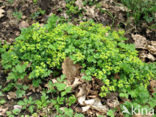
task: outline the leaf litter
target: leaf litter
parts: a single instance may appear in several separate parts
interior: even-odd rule
[[[79,104],[75,109],[75,111],[84,112],[88,113],[88,115],[94,115],[94,114],[98,115],[102,113],[106,113],[109,109],[119,104],[118,95],[115,95],[111,94],[111,96],[104,100],[106,101],[104,102],[98,97],[98,93],[100,89],[101,82],[93,78],[91,82],[87,83],[82,79],[83,74],[80,74],[80,68],[82,67],[77,64],[78,65],[74,65],[73,63],[74,62],[69,59],[67,59],[62,66],[63,70],[64,69],[63,73],[68,76],[67,77],[67,82],[68,86],[71,86],[73,91],[77,97],[78,99],[78,104]],[[140,59],[141,57],[145,60],[147,58],[151,61],[155,61],[156,59],[155,57],[156,53],[156,41],[148,41],[146,37],[139,34],[140,35],[133,34],[134,39],[136,46],[141,51],[139,52],[143,52],[143,56],[140,55]],[[99,15],[98,10],[93,5],[92,7],[88,6],[84,7],[82,2],[84,2],[81,0],[76,0],[76,3],[79,8],[84,8],[88,11],[87,12],[82,14],[88,19],[92,18],[103,23],[104,20],[104,24],[108,24],[113,21],[111,20],[106,18],[106,14]],[[114,2],[113,0],[109,1],[110,0],[101,0],[105,2],[102,5],[104,10],[110,10],[113,14],[118,13],[116,14],[120,14],[118,18],[117,16],[116,19],[121,19],[118,21],[126,22],[125,24],[123,25],[130,25],[125,21],[124,17],[124,13],[121,12],[127,12],[127,8],[121,5],[111,5],[115,3]],[[9,23],[5,22],[3,22],[3,26],[13,27],[18,29],[20,28],[24,28],[30,25],[31,25],[32,22],[27,22],[27,15],[28,17],[27,13],[23,16],[24,21],[20,22],[20,23],[11,16],[11,14],[9,17]],[[55,4],[59,3],[59,5],[55,5],[55,8],[53,7],[52,6],[53,12],[56,12],[56,9],[61,8],[65,8],[66,4],[64,0],[60,0],[59,2],[55,0],[52,0],[56,3]],[[31,86],[30,85],[29,90],[35,92],[41,92],[42,88],[40,86],[38,89]],[[16,98],[16,94],[13,92],[7,94],[8,98],[9,99],[11,100]],[[0,114],[1,116],[5,115],[5,114],[8,109],[9,108],[4,108],[0,107]],[[4,17],[5,12],[1,6],[0,11],[0,18]],[[15,7],[19,7],[17,3],[21,4],[19,0],[15,0],[14,4],[13,4],[11,5]],[[66,17],[64,18],[69,18],[64,9],[60,14],[64,16]],[[155,81],[151,81],[151,85],[152,91],[154,91],[155,85]],[[24,4],[22,8],[23,10],[27,9],[28,4]],[[19,30],[14,31],[14,35],[15,34],[19,35]],[[55,79],[53,79],[52,83],[56,83],[58,81]],[[135,29],[136,30],[132,23],[132,27],[131,31]],[[4,39],[8,39],[8,36],[4,36],[6,37],[1,37]],[[30,10],[31,13],[35,11],[31,10]],[[120,22],[115,23],[119,25]],[[12,12],[13,12],[11,9],[10,15]],[[30,2],[32,5],[32,0],[31,2]],[[142,44],[142,46],[140,45],[138,44]],[[14,37],[13,35],[12,40]],[[8,12],[7,15],[9,15]],[[43,19],[45,19],[44,16]],[[118,78],[117,75],[116,78]],[[10,25],[5,25],[8,24]]]

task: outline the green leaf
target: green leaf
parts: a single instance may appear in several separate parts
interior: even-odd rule
[[[0,99],[0,105],[2,105],[6,103],[6,100],[4,99]]]
[[[35,112],[34,111],[34,107],[36,106],[32,105],[30,106],[28,107],[30,108],[28,108],[31,113]]]
[[[82,114],[79,114],[77,113],[73,116],[76,117],[86,117]]]
[[[116,117],[114,115],[114,111],[113,110],[109,110],[107,113],[107,115],[111,117]]]
[[[69,117],[72,117],[73,115],[73,110],[68,108],[64,108],[64,114]]]
[[[55,83],[55,87],[56,86],[58,91],[61,91],[65,90],[66,84],[62,83]]]
[[[122,97],[127,98],[127,100],[129,95],[125,93],[120,93],[119,96]]]

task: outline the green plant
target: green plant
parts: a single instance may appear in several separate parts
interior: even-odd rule
[[[0,55],[4,52],[9,48],[9,45],[5,40],[3,45],[0,39]]]
[[[6,100],[4,99],[0,99],[0,105],[2,105],[6,103]]]
[[[45,14],[45,10],[39,9],[39,10],[35,12],[32,14],[31,13],[31,18],[34,19],[38,18],[40,15],[44,15]]]
[[[13,0],[7,0],[8,2],[9,3],[11,4],[15,1]]]
[[[40,100],[36,100],[35,103],[37,105],[37,109],[40,110],[46,107],[47,107],[50,102],[48,99],[49,97],[46,95],[47,94],[43,92]]]
[[[35,103],[33,99],[32,98],[32,97],[27,98],[29,99],[25,98],[24,98],[23,102],[21,99],[18,103],[18,105],[22,106],[22,110],[25,110],[31,113],[35,112],[34,111],[35,105],[34,106]]]
[[[2,87],[0,84],[0,97],[3,96]]]
[[[153,0],[122,0],[120,1],[132,11],[128,13],[128,16],[132,14],[132,15],[134,18],[137,24],[138,23],[142,20],[142,19],[148,22],[149,23],[153,21],[156,21],[155,18],[156,7],[154,6],[156,6],[156,2]]]
[[[16,84],[14,83],[8,83],[8,85],[6,85],[6,87],[2,89],[3,92],[7,92],[15,88],[16,90],[16,94],[17,98],[20,98],[24,96],[26,91],[28,88],[28,86],[17,83]]]
[[[76,113],[74,114],[73,110],[70,108],[63,108],[63,109],[59,111],[59,113],[55,116],[58,117],[84,117],[84,115],[82,114]]]
[[[75,5],[75,0],[70,0],[72,1],[66,1],[66,9],[67,7],[66,13],[70,16],[77,15],[81,15],[81,13],[83,10],[84,9],[79,9],[79,7]]]
[[[13,109],[13,111],[12,111],[14,115],[17,115],[15,116],[20,115],[18,114],[22,111],[19,109]]]
[[[13,83],[9,83],[9,84],[5,86],[6,87],[2,89],[3,92],[7,92],[14,88],[15,86],[15,84]]]
[[[57,81],[59,82],[53,83],[50,81],[48,83],[48,93],[52,93],[53,96],[57,95],[57,96],[56,98],[51,100],[53,104],[57,111],[59,111],[60,106],[65,104],[70,107],[70,106],[76,102],[76,97],[74,95],[68,94],[70,93],[72,88],[71,87],[67,87],[67,85],[61,82],[65,81],[65,76],[63,75],[59,78],[57,78]]]
[[[153,77],[154,80],[156,80],[156,62],[151,62],[153,63],[149,63],[148,65],[151,70],[151,72],[152,72],[154,76]]]
[[[22,12],[18,11],[14,11],[16,12],[13,12],[13,16],[19,20],[22,18]]]
[[[11,111],[7,111],[6,114],[8,117],[15,117]]]
[[[116,117],[114,115],[114,111],[113,110],[109,110],[107,113],[107,115],[111,117]]]
[[[92,6],[98,3],[100,1],[98,0],[84,0],[83,3],[85,7],[87,5]]]
[[[16,93],[17,98],[20,98],[24,96],[26,92],[26,91],[28,88],[28,86],[19,84],[16,84],[16,90],[17,88]]]
[[[135,111],[136,109],[135,113],[137,113],[141,112],[142,115],[145,115],[150,112],[153,112],[152,109],[154,110],[154,109],[156,106],[156,93],[153,93],[152,96],[151,96],[146,88],[142,86],[128,92],[127,91],[127,96],[123,95],[120,94],[120,97],[129,98],[133,99],[131,100],[133,101],[127,101],[123,104],[121,105],[121,109],[124,110],[124,108],[128,108],[127,109],[129,112],[129,116],[128,114],[124,114],[129,117],[130,115],[131,117],[131,112],[134,112],[132,111],[135,107],[136,108]]]
[[[82,67],[81,72],[84,73],[83,79],[87,80],[91,80],[92,78],[96,78],[100,79],[103,83],[101,90],[100,96],[103,97],[108,93],[112,91],[119,91],[123,89],[127,91],[134,89],[139,86],[148,87],[149,81],[153,75],[148,64],[144,63],[140,60],[133,44],[126,44],[125,42],[124,31],[121,30],[117,31],[113,30],[109,27],[105,27],[101,24],[97,24],[92,21],[84,22],[80,23],[80,25],[75,25],[67,23],[61,23],[58,17],[54,16],[50,17],[47,24],[43,26],[41,26],[37,23],[26,29],[23,29],[21,35],[17,38],[13,45],[10,45],[9,49],[2,53],[2,60],[1,62],[4,69],[12,71],[10,74],[18,73],[20,72],[15,70],[19,67],[23,68],[22,73],[22,78],[17,76],[16,77],[8,75],[10,76],[6,79],[10,79],[15,82],[19,79],[21,79],[25,76],[27,76],[27,79],[31,79],[34,81],[39,80],[41,81],[52,73],[54,73],[59,70],[61,70],[61,65],[63,61],[66,57],[70,57],[74,62],[80,64]],[[57,88],[60,87],[65,87],[65,85],[61,83],[57,84],[56,82],[55,86],[59,92],[67,92],[62,90],[64,88]],[[58,100],[64,100],[62,99],[58,97]]]
[[[33,3],[36,4],[37,4],[38,0],[33,0]]]
[[[0,55],[2,52],[2,43],[0,39]]]
[[[74,95],[72,95],[68,98],[66,98],[66,103],[69,107],[76,102],[77,99],[76,98]]]

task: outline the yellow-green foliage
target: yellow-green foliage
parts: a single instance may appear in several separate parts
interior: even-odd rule
[[[41,26],[37,23],[26,29],[23,29],[21,35],[17,38],[15,43],[9,47],[7,51],[2,54],[2,63],[3,67],[7,70],[11,70],[8,79],[16,80],[20,78],[27,76],[31,79],[37,80],[48,76],[57,69],[61,69],[61,65],[65,57],[70,57],[75,63],[79,63],[82,67],[82,71],[85,75],[83,78],[87,80],[91,80],[91,78],[97,78],[101,80],[104,84],[101,88],[100,96],[105,96],[107,92],[120,90],[125,89],[129,90],[137,86],[142,85],[147,86],[152,74],[149,69],[147,65],[140,60],[133,44],[125,44],[124,31],[118,30],[120,31],[111,30],[111,27],[105,27],[101,24],[97,24],[92,21],[83,22],[78,25],[74,25],[69,23],[59,23],[59,19],[55,16],[52,16],[48,21],[47,25]]]

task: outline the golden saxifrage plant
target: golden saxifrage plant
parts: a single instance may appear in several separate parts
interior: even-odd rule
[[[118,91],[122,92],[123,89],[127,91],[137,87],[141,85],[147,87],[149,81],[152,76],[152,73],[149,68],[147,64],[142,62],[138,57],[137,51],[135,49],[134,45],[125,43],[124,31],[121,30],[117,31],[113,30],[109,27],[105,27],[101,24],[97,24],[92,21],[82,22],[78,25],[74,25],[69,23],[62,23],[60,19],[54,15],[49,18],[48,23],[41,27],[39,23],[34,24],[30,27],[22,30],[21,34],[12,45],[7,46],[3,44],[3,52],[1,56],[2,59],[1,62],[2,65],[5,70],[9,70],[10,72],[7,78],[9,80],[16,81],[19,79],[23,79],[27,77],[33,81],[34,85],[39,85],[43,78],[45,78],[54,73],[58,70],[61,70],[61,65],[63,61],[66,57],[70,57],[74,62],[80,64],[82,67],[81,72],[86,75],[82,79],[89,80],[95,78],[100,79],[103,83],[101,90],[100,96],[104,97],[108,93],[112,91]]]

